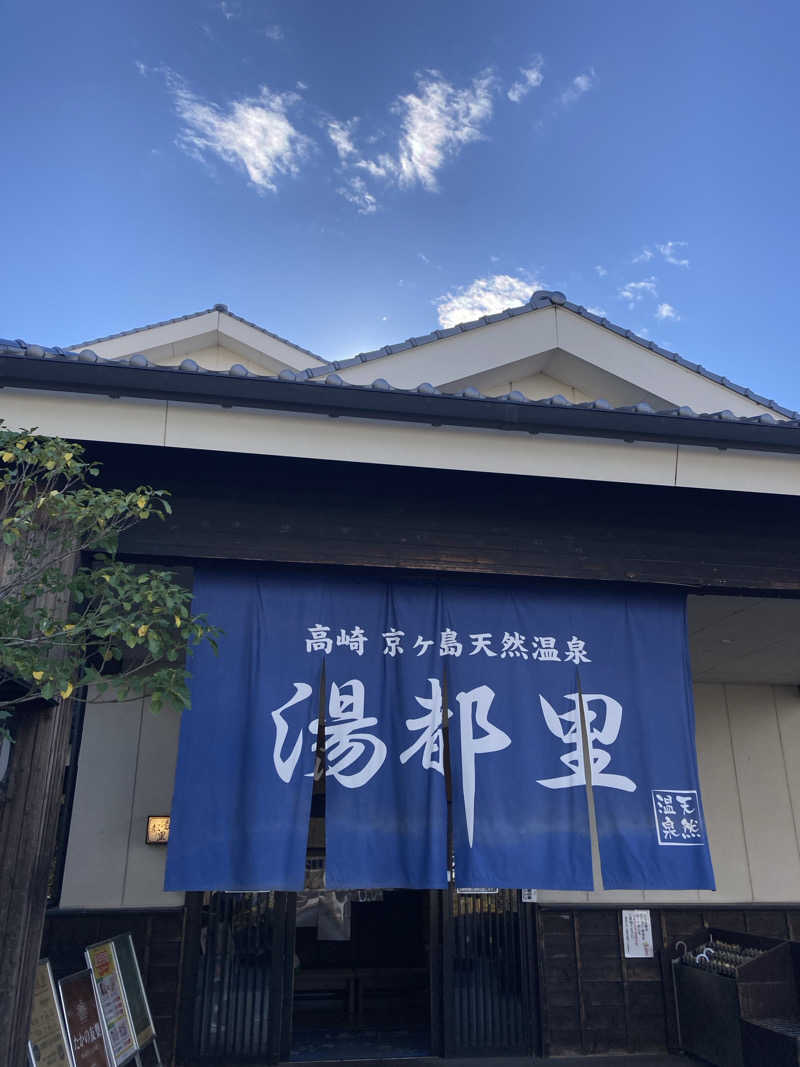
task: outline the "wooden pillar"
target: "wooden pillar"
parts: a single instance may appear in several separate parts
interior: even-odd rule
[[[24,1067],[34,981],[44,925],[49,876],[53,857],[69,741],[72,701],[49,704],[38,701],[16,706],[12,729],[14,741],[7,787],[0,799],[0,1062],[8,1067]]]

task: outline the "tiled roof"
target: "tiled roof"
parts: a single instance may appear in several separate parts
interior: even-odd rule
[[[800,418],[798,413],[779,404],[775,401],[761,396],[751,390],[682,357],[678,353],[662,348],[654,342],[589,311],[584,307],[568,301],[562,292],[538,290],[534,293],[527,304],[511,308],[448,328],[437,330],[377,349],[362,353],[350,358],[329,363],[329,367],[310,367],[299,373],[309,377],[320,377],[331,369],[336,371],[376,360],[514,317],[550,307],[563,307],[671,361],[735,392],[792,419]]]
[[[319,360],[324,364],[329,363],[324,358],[311,351],[268,330],[261,326],[231,312],[226,304],[217,303],[213,307],[189,314],[165,320],[83,342],[71,347],[83,349],[91,345],[122,337],[134,335],[147,330],[193,319],[215,312],[221,312],[238,321],[257,330],[267,336],[288,345],[296,350]],[[317,370],[324,370],[325,366],[313,368]]]
[[[616,407],[601,398],[588,402],[573,403],[560,394],[544,399],[531,400],[516,389],[500,397],[482,395],[474,386],[454,394],[444,393],[429,383],[423,383],[412,389],[396,389],[385,378],[378,378],[369,385],[356,385],[346,382],[334,371],[329,371],[322,381],[315,379],[307,371],[297,372],[285,368],[278,376],[256,375],[241,364],[235,364],[227,371],[211,371],[203,368],[190,358],[186,358],[177,366],[162,366],[151,363],[142,353],[119,359],[102,358],[89,348],[78,352],[58,347],[46,347],[28,343],[23,340],[0,340],[0,357],[9,356],[25,360],[98,365],[156,371],[165,375],[186,374],[211,379],[250,379],[254,382],[277,382],[318,386],[322,384],[343,391],[392,393],[396,395],[437,397],[443,400],[469,400],[488,405],[513,405],[613,412],[646,416],[667,416],[682,420],[711,420],[743,425],[750,424],[800,429],[800,413],[790,411],[743,389],[743,394],[764,405],[772,405],[776,411],[788,417],[787,421],[775,419],[769,412],[754,416],[737,416],[728,410],[700,414],[685,406],[672,406],[656,410],[646,402]]]

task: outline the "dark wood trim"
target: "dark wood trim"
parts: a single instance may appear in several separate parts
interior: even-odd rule
[[[90,454],[104,462],[103,477],[107,484],[129,489],[146,480],[172,492],[173,516],[139,524],[124,535],[121,549],[131,556],[188,563],[194,560],[353,567],[468,576],[474,581],[544,577],[577,580],[659,583],[715,592],[752,591],[797,595],[800,591],[800,497],[436,470],[130,446],[90,446]]]
[[[196,993],[197,989],[197,975],[201,960],[201,936],[203,901],[203,892],[186,892],[185,897],[185,906],[181,964],[176,1025],[176,1057],[179,1063],[192,1052]]]
[[[432,890],[427,893],[428,900],[429,978],[429,997],[430,1041],[432,1054],[442,1056],[444,1049],[443,1012],[443,957],[442,944],[443,928],[442,905],[442,891]]]

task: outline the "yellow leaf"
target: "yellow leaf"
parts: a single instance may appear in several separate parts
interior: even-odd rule
[[[175,624],[177,628],[181,628],[182,622],[181,617],[175,614],[174,618]]]
[[[16,445],[17,449],[21,450],[25,448],[27,443],[25,440],[20,440],[22,441],[18,441]]]
[[[45,465],[46,469],[49,470],[53,470],[55,466],[55,461],[51,460],[49,460]]]
[[[44,676],[44,671],[42,670],[32,671],[32,677],[37,681],[41,681]]]
[[[74,629],[76,624],[67,624],[64,626],[64,630],[68,632]]]
[[[106,582],[110,582],[111,581],[111,577],[107,574],[103,574],[102,577]]]
[[[62,690],[60,690],[60,694],[63,699],[67,699],[72,693],[74,689],[73,683],[68,681],[66,688]]]
[[[64,460],[67,464],[68,463],[72,460],[73,456],[73,452],[69,452],[64,454]]]
[[[143,624],[138,627],[137,633],[139,637],[145,637],[149,629],[149,624]]]
[[[147,498],[140,496],[137,500],[137,505],[140,509],[144,509],[147,503]]]
[[[2,455],[2,460],[7,463],[11,461],[14,457],[13,453],[9,451],[5,451]]]

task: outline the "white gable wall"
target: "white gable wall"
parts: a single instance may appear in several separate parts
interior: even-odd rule
[[[481,383],[515,380],[506,368],[528,360],[564,386],[571,386],[587,399],[603,398],[615,405],[626,405],[644,401],[654,406],[688,406],[701,413],[728,409],[738,416],[754,416],[766,413],[782,418],[769,408],[592,321],[564,308],[549,307],[526,313],[339,370],[344,381],[367,385],[381,376],[398,388],[411,389],[426,381],[449,392],[472,385],[486,393]],[[538,383],[532,382],[529,386],[541,397]]]
[[[243,363],[256,373],[274,375],[287,368],[297,371],[314,364],[324,369],[325,361],[227,313],[215,310],[206,313],[133,331],[103,340],[70,346],[75,350],[89,347],[103,358],[119,359],[140,353],[156,364],[173,365],[190,356],[207,369],[228,369],[234,363]],[[202,353],[204,358],[214,359],[213,353],[221,347],[233,354],[224,367],[212,367],[197,356]]]

